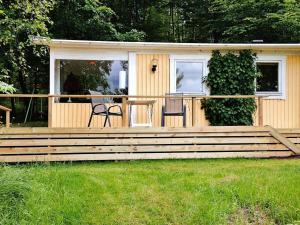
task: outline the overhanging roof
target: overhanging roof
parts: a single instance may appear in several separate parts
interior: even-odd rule
[[[274,51],[274,50],[285,51],[300,51],[300,43],[281,44],[279,43],[270,44],[262,43],[177,43],[155,42],[130,42],[108,41],[99,41],[77,40],[50,39],[40,37],[34,37],[33,42],[38,45],[46,45],[50,47],[65,48],[94,48],[117,49],[123,49],[134,50],[138,49],[153,50],[191,50],[195,51],[216,50],[236,50],[245,49]]]

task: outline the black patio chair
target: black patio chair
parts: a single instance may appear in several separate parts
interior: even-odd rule
[[[183,98],[175,98],[178,97],[183,97],[183,93],[176,93],[172,94],[166,94],[165,103],[164,107],[163,105],[162,107],[162,111],[161,126],[164,127],[165,125],[165,116],[182,116],[183,118],[183,127],[186,127],[186,107],[183,103]]]
[[[123,116],[122,108],[118,105],[112,105],[108,107],[106,106],[108,103],[112,103],[112,101],[108,98],[95,98],[91,97],[92,112],[91,113],[88,124],[88,126],[89,128],[91,123],[93,115],[100,115],[105,116],[104,127],[106,127],[106,124],[108,121],[109,127],[111,127],[110,116]],[[102,93],[100,92],[93,91],[89,90],[90,95],[102,95]],[[113,112],[110,110],[114,108],[118,108],[118,112]]]

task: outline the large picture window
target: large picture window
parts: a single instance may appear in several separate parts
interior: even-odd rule
[[[176,60],[175,62],[176,84],[176,92],[179,93],[202,93],[204,92],[203,87],[203,82],[204,68],[204,64],[202,61],[190,60]]]
[[[93,90],[102,92],[104,94],[128,94],[128,83],[127,81],[128,61],[114,60],[60,60],[60,92],[63,94],[86,94],[88,90]],[[120,88],[120,72],[126,75],[126,84]]]

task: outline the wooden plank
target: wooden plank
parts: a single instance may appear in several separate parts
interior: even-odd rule
[[[10,111],[8,112],[12,111],[10,108],[0,105],[0,110],[6,111]]]
[[[290,151],[287,147],[281,144],[246,144],[242,145],[185,145],[181,146],[175,145],[168,145],[146,146],[81,146],[49,147],[14,147],[0,148],[0,155],[11,154],[9,155],[22,154],[43,154],[78,153],[102,153],[113,152],[117,153],[122,152],[182,152],[225,152],[260,151]]]
[[[117,134],[111,133],[72,133],[68,134],[64,133],[52,133],[40,134],[36,133],[32,134],[31,133],[21,134],[0,134],[0,140],[7,139],[30,139],[59,138],[138,138],[142,137],[147,138],[145,137],[154,138],[179,137],[241,137],[270,137],[271,135],[266,132],[251,132],[247,133],[237,132],[211,132],[207,133],[203,132],[194,133],[184,132],[177,132],[175,133],[168,132],[164,133],[115,133]],[[300,137],[299,135],[293,137]]]
[[[36,140],[32,139],[18,140],[0,140],[0,147],[11,146],[56,146],[69,145],[73,146],[78,145],[140,145],[146,145],[179,144],[230,144],[265,143],[278,143],[278,141],[272,137],[251,137],[253,138],[245,137],[221,137],[217,138],[213,137],[207,137],[203,138],[164,138],[160,139],[156,138],[150,138],[120,139],[116,138],[112,139],[42,139]]]
[[[261,96],[259,96],[258,99],[258,118],[259,116],[258,121],[259,121],[258,124],[259,126],[263,126],[263,103],[262,99],[263,100]]]
[[[281,133],[300,133],[300,128],[281,128],[277,129],[278,132]]]
[[[34,133],[67,133],[65,134],[72,133],[154,133],[177,132],[268,132],[269,130],[268,128],[264,127],[240,126],[219,126],[215,127],[209,126],[203,127],[183,128],[177,127],[179,128],[171,128],[167,127],[159,128],[58,128],[34,127],[6,129],[7,128],[0,128],[0,134],[11,134]]]
[[[53,94],[49,95],[45,94],[0,94],[0,99],[1,97],[8,98],[37,98],[46,98],[50,97],[61,98],[109,98],[119,98],[119,99],[123,97],[132,98],[167,98],[170,96],[162,95],[149,95],[151,94],[145,95],[77,95]],[[188,98],[195,97],[199,99],[208,98],[230,98],[234,99],[239,98],[255,98],[258,96],[254,95],[212,95],[208,96],[198,95],[188,95],[184,96],[176,96],[176,98],[183,98],[187,99]],[[265,96],[261,96],[264,97],[268,97],[267,95]],[[173,98],[175,97],[171,96],[169,97]]]
[[[6,128],[9,128],[10,126],[10,111],[6,111]]]
[[[285,134],[281,133],[281,135],[287,138],[296,138],[296,137],[300,138],[300,134],[299,133],[289,134]]]
[[[295,144],[299,144],[300,142],[300,138],[298,137],[291,137],[286,139],[288,139],[288,140]]]
[[[52,118],[53,114],[52,116],[53,108],[53,103],[54,99],[52,97],[48,97],[48,128],[51,128],[52,126]]]
[[[155,100],[128,100],[127,103],[129,105],[152,105],[157,101]]]
[[[124,96],[122,99],[122,110],[123,114],[122,121],[122,127],[127,128],[128,126],[128,116],[127,111],[128,111],[126,102],[127,100],[126,96],[125,98]]]
[[[297,147],[291,140],[292,139],[288,139],[279,133],[277,130],[270,126],[265,126],[270,129],[270,134],[281,143],[283,144],[287,147],[295,154],[300,154],[300,148]]]
[[[192,97],[192,127],[195,127],[196,123],[196,117],[197,119],[196,114],[196,98],[194,97]]]
[[[100,160],[134,160],[157,159],[189,159],[212,158],[259,158],[282,157],[287,157],[291,156],[291,151],[266,151],[264,152],[220,152],[209,153],[205,152],[197,153],[193,152],[187,153],[134,153],[102,154],[77,154],[43,155],[30,155],[8,156],[0,156],[0,162],[34,162],[38,161],[42,162],[51,161],[84,161],[93,160],[91,161]]]

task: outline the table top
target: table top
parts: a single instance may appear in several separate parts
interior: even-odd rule
[[[129,100],[128,99],[127,104],[132,105],[152,105],[157,101],[155,100]]]

